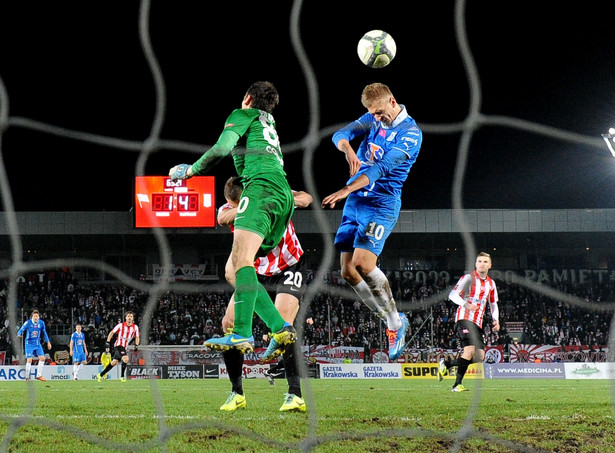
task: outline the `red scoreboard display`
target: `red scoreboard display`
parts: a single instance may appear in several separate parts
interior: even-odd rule
[[[163,227],[175,228],[216,227],[215,190],[215,178],[211,176],[196,176],[189,179],[173,181],[167,176],[137,176],[135,180],[135,228]]]

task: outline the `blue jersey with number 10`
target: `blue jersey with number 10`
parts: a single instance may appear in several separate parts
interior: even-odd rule
[[[403,184],[407,178],[410,170],[419,153],[422,141],[422,133],[413,118],[409,116],[404,106],[401,104],[402,110],[389,128],[381,123],[369,112],[363,115],[358,119],[339,130],[333,135],[332,140],[336,147],[340,139],[347,139],[349,142],[360,136],[364,137],[356,152],[357,156],[361,162],[361,166],[357,174],[348,180],[348,184],[364,173],[369,178],[370,184],[354,192],[349,196],[370,197],[385,197],[400,200]]]

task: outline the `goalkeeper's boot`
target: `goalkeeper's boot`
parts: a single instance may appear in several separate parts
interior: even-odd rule
[[[305,402],[302,398],[297,396],[293,394],[285,393],[285,400],[283,404],[279,410],[280,412],[291,411],[305,412],[307,409]]]
[[[277,332],[271,335],[271,339],[267,349],[263,354],[261,360],[263,362],[272,360],[278,357],[284,353],[287,346],[294,343],[296,339],[296,332],[293,326],[289,323],[285,323],[283,328]]]
[[[470,390],[461,384],[456,384],[458,385],[453,386],[451,390],[453,392],[466,392]]]
[[[402,322],[402,326],[398,329],[394,331],[387,329],[386,331],[389,341],[389,356],[392,361],[397,360],[405,348],[406,344],[406,335],[408,331],[409,325],[408,319],[404,313],[400,313],[399,316]]]
[[[121,377],[120,380],[120,382],[127,382],[127,379],[125,377]]]
[[[102,381],[102,378],[100,373],[99,372],[96,376],[97,381],[100,382]]]
[[[213,350],[225,351],[231,349],[237,349],[245,354],[253,351],[254,347],[254,336],[243,337],[235,333],[230,333],[230,334],[217,338],[211,338],[203,344]]]
[[[438,377],[438,381],[440,382],[442,381],[444,376],[448,375],[448,369],[445,363],[445,359],[441,358],[439,362]]]
[[[244,395],[241,395],[233,391],[229,396],[227,400],[220,408],[220,410],[225,411],[234,411],[240,408],[246,408],[247,402],[246,404],[246,399]]]

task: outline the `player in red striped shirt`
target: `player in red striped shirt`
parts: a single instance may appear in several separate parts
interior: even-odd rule
[[[111,340],[116,333],[118,335],[114,344],[114,349],[113,360],[105,368],[101,373],[97,374],[96,378],[100,382],[107,373],[120,361],[122,362],[121,369],[121,377],[119,381],[126,382],[126,370],[129,359],[126,349],[133,338],[135,339],[135,349],[140,343],[140,335],[138,326],[134,322],[134,313],[128,310],[125,315],[125,322],[119,323],[114,327],[108,335],[105,347],[109,349]]]
[[[265,256],[257,258],[254,263],[259,280],[274,299],[275,306],[285,321],[292,325],[298,312],[300,299],[304,291],[305,280],[304,270],[300,261],[304,252],[296,235],[292,221],[289,221],[285,234],[277,246]],[[232,411],[246,407],[246,399],[243,393],[243,352],[236,348],[229,348],[222,352],[232,386],[232,390],[227,400],[220,409],[224,411]],[[306,411],[306,406],[301,394],[300,378],[294,352],[296,346],[293,344],[285,350],[275,350],[283,354],[282,358],[289,390],[279,411]],[[218,224],[228,226],[233,231],[233,223],[242,191],[242,187],[236,178],[232,177],[226,181],[224,192],[227,203],[218,209]],[[225,332],[232,328],[234,323],[234,294],[230,300],[221,326]],[[305,192],[293,191],[296,207],[307,207],[312,201],[312,196]],[[235,273],[230,256],[225,267],[225,276],[230,285],[235,286]],[[272,358],[278,354],[272,354]]]
[[[492,265],[491,257],[488,253],[480,252],[476,259],[474,272],[462,276],[449,295],[449,299],[458,305],[455,318],[455,331],[459,342],[463,348],[462,354],[458,360],[448,361],[442,358],[439,364],[438,378],[440,382],[444,375],[448,374],[448,369],[453,366],[458,366],[455,384],[451,390],[455,392],[461,392],[469,390],[461,383],[469,365],[473,362],[482,362],[485,357],[485,348],[483,330],[483,319],[487,304],[489,304],[493,323],[492,331],[498,332],[500,327],[499,322],[498,295],[495,282],[488,276],[488,272]]]
[[[265,256],[259,257],[255,260],[254,264],[258,276],[270,277],[278,274],[282,271],[298,263],[304,252],[295,233],[294,226],[291,219],[289,222],[284,235],[278,245]],[[218,209],[218,224],[229,226],[232,233],[234,230],[233,221],[236,214],[239,199],[242,189],[238,183],[236,177],[232,177],[227,180],[224,191],[227,202]],[[302,191],[293,191],[296,207],[307,207],[312,201],[312,196]],[[229,256],[225,270],[225,276],[229,282],[229,278],[234,280],[234,270]],[[233,275],[229,274],[231,271]]]

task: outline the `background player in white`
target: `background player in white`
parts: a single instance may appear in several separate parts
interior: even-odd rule
[[[292,325],[299,309],[300,298],[304,291],[304,277],[300,261],[304,252],[296,235],[292,221],[289,221],[285,234],[276,248],[265,256],[257,258],[254,264],[260,281],[270,293],[275,293],[275,306],[285,321]],[[272,359],[282,352],[286,378],[288,382],[288,392],[279,411],[306,411],[306,405],[302,397],[294,344],[282,349],[278,349],[271,355]],[[222,352],[232,386],[231,394],[220,409],[224,411],[231,411],[246,407],[246,399],[243,392],[243,353],[234,347]],[[226,182],[224,192],[227,202],[218,209],[218,224],[228,226],[233,231],[233,225],[242,191],[239,178],[231,177]],[[234,321],[234,294],[230,300],[222,324],[223,331],[232,330]],[[295,206],[301,208],[309,206],[313,199],[311,195],[302,191],[293,191]],[[235,273],[230,255],[225,268],[225,275],[228,282],[235,287]]]
[[[126,378],[125,374],[127,365],[129,358],[126,349],[134,337],[136,348],[140,343],[140,335],[138,326],[134,322],[134,313],[128,310],[125,315],[125,321],[116,325],[108,335],[105,347],[109,347],[111,340],[116,333],[118,335],[114,344],[114,349],[113,360],[105,368],[101,373],[97,374],[97,380],[100,382],[107,373],[120,361],[122,362],[121,375],[120,380],[126,383]]]
[[[334,207],[337,202],[347,197],[343,212],[342,221],[335,236],[335,246],[340,252],[342,277],[348,282],[366,306],[386,323],[389,342],[389,355],[391,360],[397,360],[405,348],[405,338],[409,325],[406,315],[398,312],[388,280],[385,275],[377,266],[377,261],[387,239],[397,222],[401,206],[401,191],[409,172],[419,153],[422,141],[422,132],[404,106],[398,103],[387,86],[381,83],[373,83],[365,87],[362,93],[361,102],[368,112],[335,133],[331,139],[336,147],[345,154],[350,167],[350,177],[345,187],[323,199],[322,206]],[[359,137],[363,137],[356,154],[350,142]]]
[[[87,364],[87,357],[88,353],[85,339],[85,335],[82,331],[82,327],[81,323],[76,323],[75,330],[72,335],[69,344],[69,350],[73,363],[73,369],[72,376],[73,380],[78,380],[78,374],[83,365]]]
[[[26,321],[18,331],[17,336],[20,337],[25,333],[25,355],[26,359],[25,374],[25,380],[30,380],[31,369],[33,357],[38,357],[38,363],[36,375],[36,379],[42,381],[47,381],[42,375],[42,372],[45,361],[44,351],[40,342],[42,337],[46,343],[49,351],[52,347],[46,329],[45,323],[41,318],[38,310],[33,310],[31,314],[31,318]]]
[[[455,384],[452,388],[452,392],[461,392],[469,390],[461,383],[469,365],[474,361],[481,362],[485,359],[485,348],[482,324],[487,304],[489,303],[493,326],[493,331],[498,332],[500,327],[499,322],[498,295],[495,283],[487,274],[492,265],[491,257],[488,253],[480,252],[476,258],[475,271],[462,276],[449,295],[449,299],[458,305],[455,318],[455,330],[458,340],[463,348],[462,354],[458,360],[452,360],[448,361],[442,358],[439,364],[438,379],[442,382],[443,376],[447,374],[450,367],[458,366]]]

